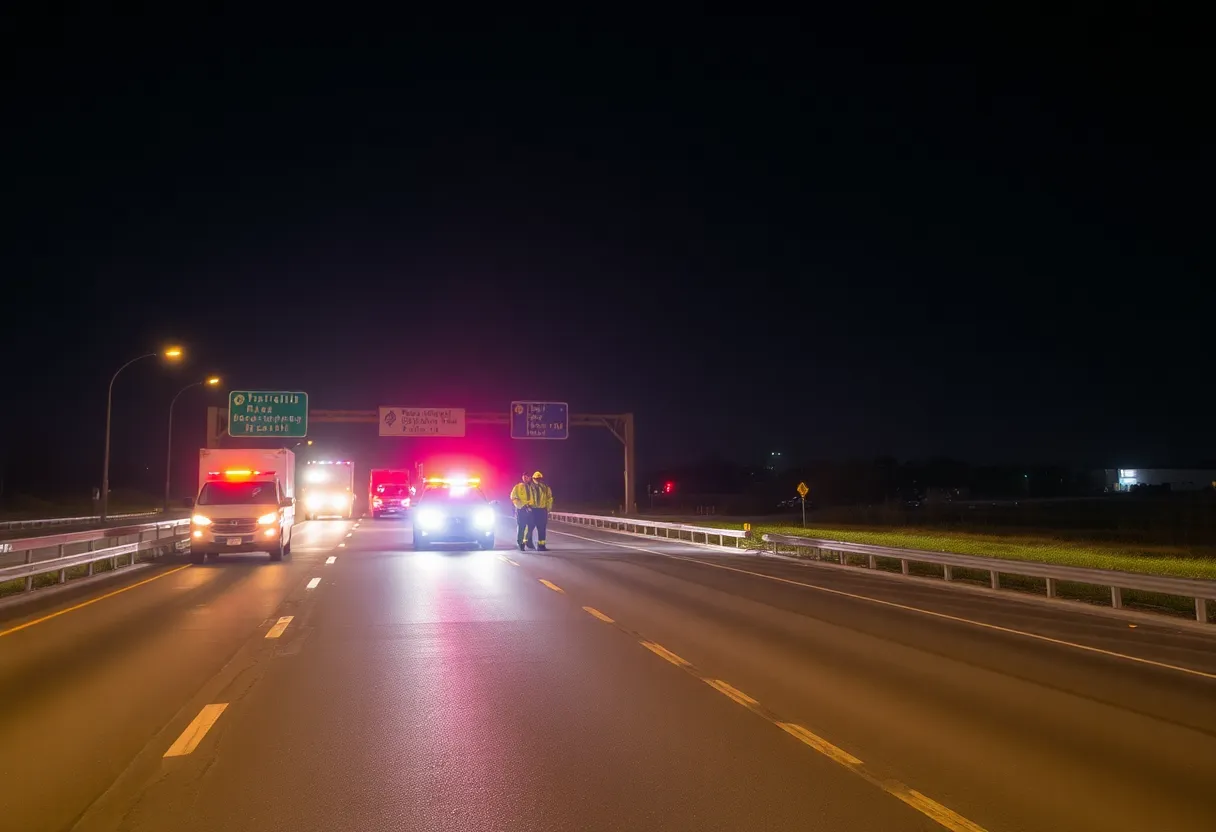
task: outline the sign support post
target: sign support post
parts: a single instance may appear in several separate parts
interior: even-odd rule
[[[805,504],[806,496],[809,492],[809,488],[805,482],[799,482],[796,490],[800,498],[801,503],[802,525],[805,529],[806,525],[806,513]]]

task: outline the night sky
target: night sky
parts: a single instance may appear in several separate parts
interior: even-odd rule
[[[1210,174],[1200,55],[1156,35],[1152,20],[894,18],[886,14],[864,19],[561,21],[461,32],[368,18],[346,34],[333,20],[306,35],[278,21],[54,17],[19,19],[11,36],[5,146],[3,479],[9,492],[99,483],[107,381],[119,364],[172,340],[190,352],[186,367],[132,366],[116,384],[113,487],[157,489],[163,475],[167,402],[182,385],[219,371],[229,387],[306,390],[318,409],[419,405],[505,410],[511,399],[564,399],[577,412],[636,412],[642,470],[718,455],[748,463],[780,449],[789,459],[952,456],[975,462],[1187,465],[1216,456],[1211,427],[1212,300]],[[507,466],[546,464],[569,483],[619,485],[619,447],[605,431],[527,449],[483,431],[469,440]],[[174,455],[190,481],[206,405],[224,397],[194,389],[179,401]],[[386,461],[428,454],[370,438],[373,427],[317,429],[333,451]]]

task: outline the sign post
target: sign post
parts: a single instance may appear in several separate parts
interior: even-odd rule
[[[230,390],[227,428],[229,435],[235,438],[258,438],[267,437],[300,438],[307,436],[308,428],[308,393],[302,392]]]
[[[805,482],[800,482],[796,489],[801,501],[802,525],[805,529],[806,524],[805,509],[805,502],[806,496],[809,492],[809,488]]]
[[[418,437],[464,437],[466,433],[466,413],[464,408],[435,408],[380,406],[378,416],[380,436]]]
[[[513,401],[511,407],[510,417],[511,439],[535,439],[564,440],[569,438],[569,409],[567,403],[558,402]]]

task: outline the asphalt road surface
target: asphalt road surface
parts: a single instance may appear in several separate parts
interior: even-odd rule
[[[207,566],[160,565],[0,609],[0,829],[273,832],[396,830],[1053,830],[1205,830],[1216,829],[1216,636],[1180,628],[939,588],[876,576],[557,526],[548,553],[410,551],[408,523],[385,521],[303,523],[286,562],[241,555]]]

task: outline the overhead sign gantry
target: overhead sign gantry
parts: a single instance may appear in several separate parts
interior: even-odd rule
[[[509,427],[511,438],[523,440],[566,439],[570,427],[606,428],[624,448],[624,486],[626,511],[636,511],[636,493],[635,430],[633,414],[571,414],[566,403],[517,401],[505,412],[466,411],[460,408],[430,408],[387,406],[372,410],[308,410],[307,423],[346,423],[377,424],[381,436],[419,437],[464,437],[466,425],[488,425]],[[239,438],[272,438],[274,434],[254,435],[230,432],[228,408],[208,407],[207,448],[219,448],[222,435],[227,434]],[[385,421],[390,415],[391,423],[386,430]]]

